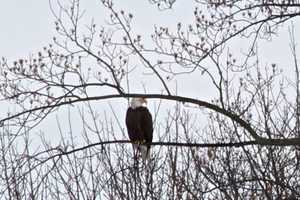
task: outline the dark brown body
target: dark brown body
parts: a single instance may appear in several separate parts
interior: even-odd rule
[[[146,107],[138,107],[134,109],[130,107],[129,107],[126,114],[126,124],[130,140],[134,142],[140,142],[151,143],[153,138],[153,125],[151,113],[149,111]],[[150,145],[147,147],[150,148]]]

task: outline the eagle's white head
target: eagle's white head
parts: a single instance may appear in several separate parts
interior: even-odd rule
[[[138,107],[140,107],[144,105],[142,104],[147,104],[147,102],[145,98],[137,97],[136,98],[132,98],[130,107],[134,109]]]

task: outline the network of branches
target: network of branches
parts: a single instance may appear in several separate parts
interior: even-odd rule
[[[295,0],[234,0],[195,0],[185,4],[184,12],[191,11],[192,21],[167,21],[166,25],[158,21],[150,25],[153,32],[143,31],[153,10],[162,18],[171,15],[170,10],[183,15],[179,0],[151,0],[142,2],[144,16],[135,16],[135,3],[131,10],[123,9],[121,3],[111,0],[94,1],[106,19],[102,21],[95,16],[90,16],[88,8],[84,9],[80,0],[49,0],[49,7],[53,15],[56,34],[51,42],[32,55],[12,61],[8,58],[2,58],[0,73],[0,101],[9,111],[0,116],[1,160],[0,199],[296,199],[300,198],[299,148],[300,140],[300,82],[297,52],[296,24],[300,13],[300,2]],[[139,160],[134,164],[132,148],[124,127],[124,116],[128,100],[133,97],[144,97],[149,99],[155,127],[150,161],[146,163]],[[285,33],[283,41],[289,51],[283,52],[288,68],[271,60],[265,61],[261,50],[266,42],[271,44]]]

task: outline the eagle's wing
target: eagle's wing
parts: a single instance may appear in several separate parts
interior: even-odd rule
[[[129,108],[127,109],[126,118],[126,124],[129,137],[131,141],[140,141],[144,139],[144,135],[143,131],[141,127],[141,116],[140,111],[139,111],[136,109]]]
[[[148,109],[145,107],[143,107],[142,114],[141,127],[144,134],[144,139],[146,142],[147,143],[151,143],[153,138],[153,125],[152,116]]]

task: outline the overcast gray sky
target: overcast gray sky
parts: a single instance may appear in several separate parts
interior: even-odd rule
[[[16,0],[10,0],[8,1],[1,1],[0,6],[0,23],[1,27],[0,36],[0,57],[4,56],[10,60],[20,57],[25,57],[32,53],[36,52],[46,45],[50,43],[53,35],[55,34],[54,29],[54,19],[49,8],[49,0],[28,0],[24,1]],[[170,15],[164,15],[164,18],[159,18],[158,12],[155,6],[151,5],[145,0],[139,1],[133,0],[128,1],[121,1],[121,7],[127,10],[129,9],[137,17],[135,20],[138,25],[137,27],[137,31],[150,31],[154,28],[148,22],[153,21],[165,24],[181,20],[184,21],[191,18],[192,13],[188,12],[188,9],[193,10],[191,6],[187,5],[182,1],[177,1],[174,10],[168,11]],[[288,43],[282,39],[287,38],[287,34],[282,34],[279,38],[275,38],[271,43],[266,43],[264,53],[271,61],[272,57],[276,60],[283,59],[288,54],[283,54],[283,48],[288,51]],[[88,18],[95,17],[97,20],[97,17],[103,18],[103,14],[98,1],[88,0],[90,1],[82,1],[84,6],[88,11],[86,15]],[[295,23],[298,28],[300,23]],[[97,23],[100,25],[104,21]],[[287,30],[285,27],[283,31]]]
[[[9,59],[16,58],[20,56],[23,57],[27,56],[31,53],[33,53],[39,49],[48,44],[53,34],[53,19],[50,12],[47,0],[28,0],[24,1],[16,0],[10,0],[8,1],[1,1],[0,6],[0,23],[1,27],[0,36],[0,53],[1,57],[4,56]]]
[[[45,45],[52,41],[51,39],[54,34],[54,18],[49,8],[49,0],[25,0],[27,1],[14,0],[0,1],[0,26],[1,24],[0,33],[0,55],[9,58],[22,57],[41,49]],[[149,19],[154,21],[158,17],[154,12],[158,12],[155,6],[150,6],[149,3],[145,0],[139,1],[132,0],[128,1],[122,1],[121,4],[122,8],[126,10],[129,9],[140,18],[142,14],[149,23]],[[82,1],[83,7],[87,8],[87,12],[86,16],[92,17],[103,17],[100,3],[96,0],[89,0],[87,1]],[[148,23],[141,23],[139,29],[145,31],[145,27],[150,27]],[[146,9],[147,13],[145,13],[145,8],[141,8],[147,3],[149,7]],[[163,23],[169,20],[166,18],[160,21]],[[175,11],[168,11],[172,14]],[[135,19],[141,22],[141,19]],[[174,18],[170,15],[170,19]],[[180,17],[184,18],[186,15]]]

